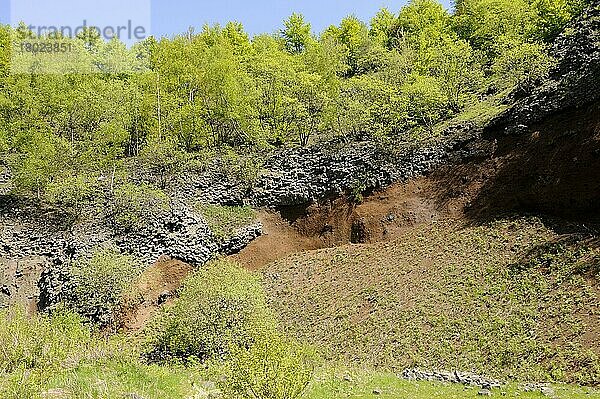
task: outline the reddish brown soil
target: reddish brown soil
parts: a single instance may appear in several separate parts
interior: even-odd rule
[[[440,205],[436,203],[434,181],[423,177],[404,184],[398,184],[366,198],[362,204],[356,205],[344,198],[326,201],[306,207],[284,208],[277,212],[261,211],[258,216],[263,224],[264,234],[232,258],[251,270],[257,270],[271,262],[291,254],[317,249],[334,247],[352,243],[361,244],[390,240],[421,224],[445,218],[459,218],[462,214],[463,205],[460,198]]]
[[[181,261],[164,258],[159,260],[144,272],[132,289],[126,301],[127,305],[123,313],[121,321],[121,328],[127,332],[134,333],[141,330],[160,307],[159,298],[164,297],[165,301],[164,304],[168,304],[179,289],[183,281],[189,274],[193,272],[193,267]]]

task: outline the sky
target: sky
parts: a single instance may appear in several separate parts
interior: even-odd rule
[[[311,24],[315,33],[319,33],[331,24],[338,24],[343,17],[352,14],[367,22],[373,17],[378,10],[385,6],[396,13],[408,0],[245,0],[219,0],[213,1],[175,0],[153,0],[152,18],[153,30],[160,34],[168,34],[187,30],[188,26],[201,27],[205,22],[212,23],[218,22],[222,24],[230,20],[242,22],[250,34],[269,33],[279,30],[282,25],[282,21],[295,11],[302,13]],[[444,0],[445,5],[449,7],[450,1]]]
[[[199,31],[204,24],[225,23],[232,20],[243,23],[248,33],[253,34],[275,32],[281,28],[283,20],[293,12],[301,12],[312,25],[314,33],[318,33],[331,24],[338,24],[343,17],[352,13],[367,23],[381,7],[387,7],[396,13],[409,0],[253,0],[101,0],[0,0],[0,22],[15,25],[21,20],[36,26],[70,26],[74,29],[81,25],[84,20],[88,25],[103,26],[125,26],[128,21],[133,21],[134,26],[143,26],[148,34],[159,36],[170,36],[187,31],[191,25]],[[450,7],[450,0],[441,0],[446,7]],[[121,39],[126,42],[129,38]]]

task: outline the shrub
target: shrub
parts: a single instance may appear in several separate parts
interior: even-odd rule
[[[214,235],[219,239],[223,240],[231,237],[238,229],[243,227],[255,220],[256,214],[250,207],[246,206],[241,207],[235,206],[232,207],[206,204],[201,204],[198,206],[200,211]]]
[[[33,317],[28,317],[23,309],[14,307],[0,310],[0,375],[4,373],[11,373],[17,370],[30,369],[44,369],[60,365],[75,352],[83,348],[91,342],[91,331],[83,325],[80,317],[72,313],[61,310],[56,311],[52,316],[44,315]]]
[[[169,202],[168,198],[164,192],[145,184],[137,185],[129,183],[118,188],[115,192],[113,205],[115,222],[120,226],[127,229],[132,229],[141,226],[146,215],[159,211],[164,211],[168,210]]]
[[[537,43],[526,43],[513,39],[504,39],[500,47],[502,50],[492,67],[495,77],[496,84],[499,89],[504,89],[514,87],[523,92],[526,92],[534,86],[536,82],[547,76],[555,61],[553,58],[548,55],[545,46]]]
[[[80,175],[70,176],[50,182],[46,187],[45,198],[48,202],[69,206],[78,210],[84,203],[93,198],[96,190],[90,176]]]
[[[232,351],[232,357],[226,365],[225,378],[220,380],[219,387],[223,392],[237,398],[260,399],[266,398],[273,399],[293,399],[301,396],[312,379],[314,372],[317,358],[315,353],[310,347],[290,341],[278,336],[274,336],[259,340],[250,349],[236,348]]]
[[[226,147],[222,151],[219,157],[221,173],[228,177],[233,181],[247,188],[252,188],[261,173],[264,160],[261,158],[262,154],[249,154],[241,155],[230,147]]]
[[[363,203],[364,199],[364,194],[366,190],[366,186],[364,182],[356,180],[351,186],[350,189],[349,200],[355,204],[359,204]]]
[[[115,322],[116,314],[127,289],[138,275],[142,273],[142,268],[132,257],[110,250],[102,250],[95,253],[91,259],[75,263],[71,268],[71,290],[67,293],[66,304],[81,315],[92,321],[105,325],[109,325]]]
[[[149,335],[147,345],[147,356],[151,361],[181,360],[185,361],[194,360],[205,361],[211,359],[224,359],[229,355],[231,347],[249,348],[262,336],[268,335],[275,331],[274,317],[267,307],[264,293],[258,277],[243,269],[238,265],[226,260],[220,260],[209,264],[185,281],[181,294],[172,307],[165,308],[149,326]]]

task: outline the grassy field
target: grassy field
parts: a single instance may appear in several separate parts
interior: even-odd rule
[[[432,382],[419,382],[403,380],[391,373],[375,372],[364,370],[344,370],[340,368],[327,371],[318,375],[306,394],[306,399],[349,398],[363,399],[371,398],[402,399],[456,399],[481,398],[478,388],[454,384],[447,384]],[[585,399],[600,398],[600,392],[589,388],[585,388],[561,385],[553,385],[552,389],[556,398]],[[516,384],[511,384],[500,389],[492,391],[492,396],[511,398],[541,398],[545,397],[539,392],[527,392]]]
[[[234,399],[230,396],[213,396],[217,393],[215,386],[223,381],[222,376],[197,363],[185,367],[175,362],[160,365],[144,363],[141,359],[139,338],[117,335],[108,336],[89,329],[77,315],[60,312],[51,317],[42,315],[29,317],[14,308],[0,311],[0,399],[82,398],[105,399],[194,399],[211,398]],[[355,398],[423,399],[428,398],[478,398],[478,389],[449,384],[407,381],[390,372],[378,372],[366,367],[345,367],[339,363],[324,362],[318,368],[301,398],[308,399]],[[555,398],[600,398],[600,392],[589,388],[563,385],[554,385]],[[542,398],[540,393],[526,392],[516,384],[511,384],[493,391],[493,396],[529,398]],[[245,396],[255,399],[272,399],[284,396]]]
[[[95,365],[83,365],[72,369],[57,371],[47,375],[34,377],[15,374],[7,378],[0,378],[0,391],[3,399],[26,399],[49,398],[80,399],[84,398],[113,399],[134,398],[141,397],[147,399],[206,399],[219,392],[212,388],[214,384],[205,380],[203,370],[180,367],[147,366],[137,363],[113,361],[106,363],[100,362]],[[366,370],[335,368],[318,371],[302,398],[307,399],[379,398],[388,399],[465,399],[481,397],[478,388],[454,384],[408,381],[400,379],[395,374]],[[553,385],[554,397],[560,399],[600,399],[600,392],[590,388],[561,385]],[[545,397],[539,392],[527,392],[516,384],[511,384],[492,392],[493,397],[532,399]]]

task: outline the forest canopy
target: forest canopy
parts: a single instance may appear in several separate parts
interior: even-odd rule
[[[0,163],[9,167],[14,191],[42,199],[77,204],[101,190],[113,192],[126,162],[134,160],[164,176],[208,151],[225,148],[258,151],[281,146],[306,145],[318,138],[339,136],[401,141],[433,135],[435,125],[492,96],[510,92],[527,92],[554,65],[547,49],[566,24],[583,9],[585,0],[457,0],[453,13],[434,0],[414,0],[397,12],[382,8],[368,24],[351,15],[317,35],[302,15],[292,14],[277,33],[250,37],[239,22],[205,27],[199,32],[190,31],[172,38],[149,38],[128,48],[116,39],[107,42],[87,31],[70,40],[89,72],[38,73],[34,71],[11,73],[14,34],[32,34],[23,27],[0,27]]]

